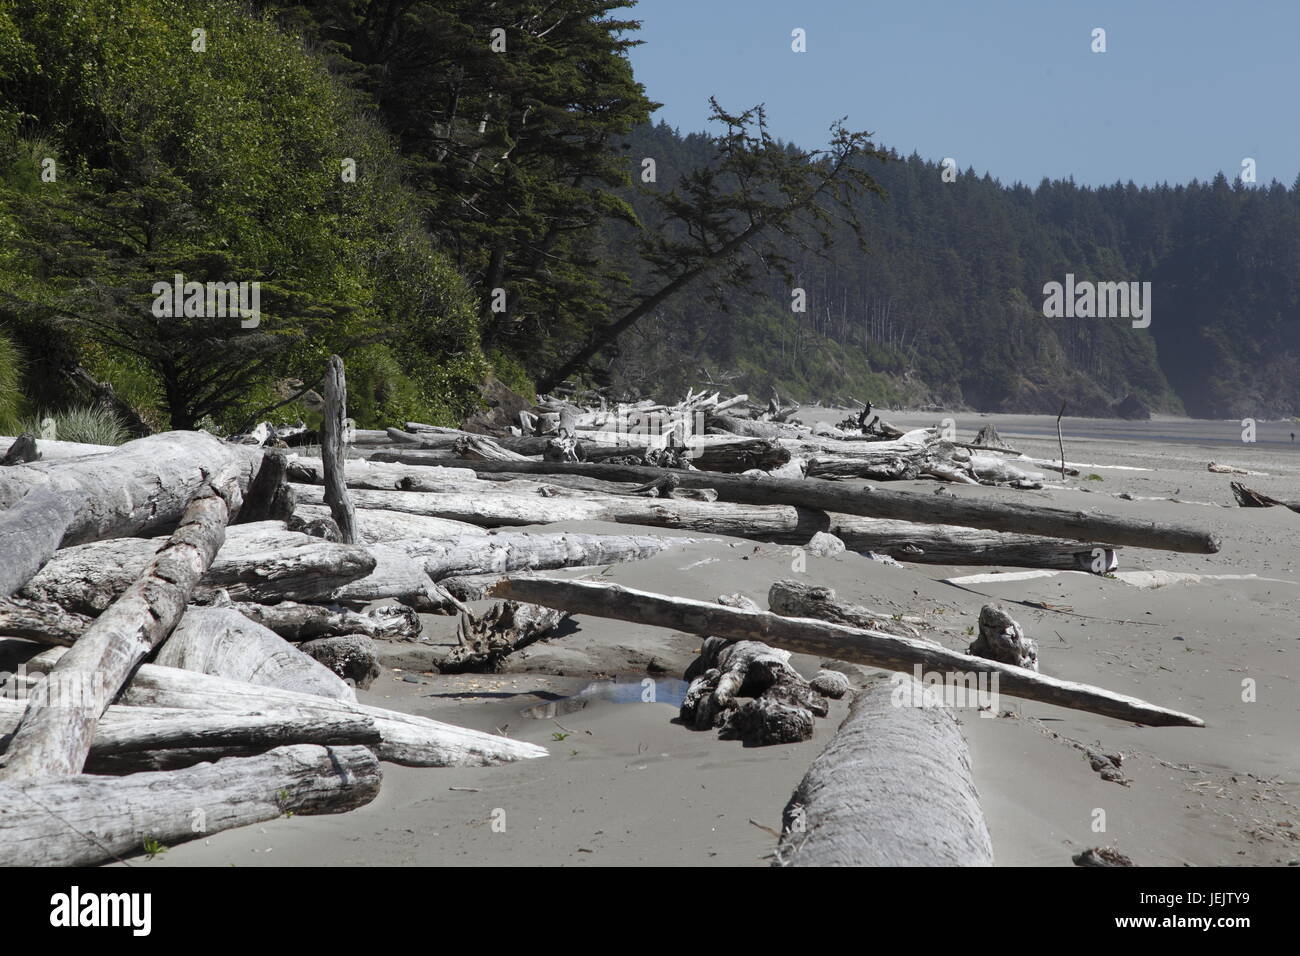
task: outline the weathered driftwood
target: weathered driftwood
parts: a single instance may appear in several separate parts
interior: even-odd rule
[[[771,611],[782,616],[812,618],[852,627],[923,639],[914,627],[902,620],[894,620],[891,616],[864,606],[847,604],[837,601],[835,590],[829,587],[805,584],[796,580],[788,579],[774,582],[769,589],[768,601]]]
[[[158,665],[185,669],[238,681],[355,702],[355,692],[332,671],[273,632],[231,608],[213,607],[191,607],[153,660]]]
[[[1300,512],[1300,501],[1284,501],[1273,498],[1251,489],[1239,482],[1230,482],[1231,489],[1239,506],[1244,507],[1271,507],[1280,506],[1296,512]]]
[[[508,601],[495,603],[482,614],[462,614],[458,626],[458,645],[435,663],[441,673],[490,673],[499,671],[508,656],[547,636],[569,614],[555,609]]]
[[[481,524],[487,527],[506,527],[568,521],[603,521],[749,538],[779,543],[806,544],[820,531],[836,535],[851,549],[886,554],[897,559],[921,563],[1007,565],[1089,570],[1093,563],[1092,547],[1031,535],[1016,535],[817,512],[786,505],[753,505],[582,493],[583,497],[549,497],[528,495],[357,491],[354,498],[363,514],[371,508]],[[320,489],[300,485],[302,499],[319,497]],[[1112,570],[1112,555],[1107,555],[1104,570]]]
[[[642,535],[606,535],[571,532],[562,533],[497,532],[484,538],[448,541],[424,540],[394,543],[394,547],[403,547],[408,554],[421,558],[427,573],[436,581],[455,575],[498,573],[526,570],[550,570],[567,567],[598,566],[646,559],[676,547],[688,547],[701,543],[699,538],[676,538]]]
[[[757,640],[794,652],[815,654],[886,669],[910,672],[918,665],[929,671],[997,675],[1002,693],[1152,726],[1205,726],[1199,718],[1096,687],[1061,680],[1011,665],[959,653],[918,640],[809,619],[786,618],[771,613],[730,608],[699,601],[584,580],[532,577],[503,579],[493,590],[493,597],[541,604],[570,611],[675,629],[700,635]]]
[[[299,645],[300,651],[350,685],[363,689],[368,688],[381,673],[377,650],[371,638],[358,634],[350,634],[313,639]]]
[[[683,487],[710,487],[718,490],[719,500],[751,504],[784,504],[830,512],[924,523],[943,524],[1111,544],[1194,553],[1216,553],[1220,547],[1217,537],[1208,531],[1182,525],[1171,525],[1129,517],[964,497],[891,491],[808,479],[796,480],[682,472],[676,474]],[[614,481],[651,481],[657,476],[654,469],[617,465],[533,462],[498,468],[496,463],[472,463],[476,472],[505,471],[533,474],[557,473],[582,475]]]
[[[309,718],[251,712],[244,714],[173,709],[114,706],[109,707],[98,724],[86,765],[89,773],[107,758],[158,750],[195,750],[244,752],[294,744],[345,745],[379,744],[381,736],[372,718],[350,714],[313,715]],[[0,752],[18,725],[23,709],[22,701],[0,698]]]
[[[0,597],[12,594],[25,585],[51,558],[78,511],[81,497],[79,493],[37,489],[0,513],[0,585]]]
[[[288,482],[288,456],[284,451],[276,449],[264,452],[256,475],[251,482],[238,516],[239,524],[270,520],[287,521],[295,511],[296,501],[293,491]]]
[[[200,489],[183,512],[179,526],[138,579],[95,622],[60,659],[51,673],[30,696],[24,718],[0,764],[0,781],[54,774],[72,774],[81,771],[100,716],[136,667],[171,633],[184,611],[191,592],[221,546],[231,510],[238,504],[238,486],[229,478],[220,489],[210,483]]]
[[[141,666],[123,691],[118,701],[120,705],[246,713],[252,712],[305,717],[321,714],[352,714],[372,718],[382,737],[376,751],[386,761],[416,767],[487,766],[548,755],[544,747],[409,714],[355,703],[227,679],[181,669],[147,664]],[[25,667],[34,687],[39,678],[30,677],[48,671],[63,652],[62,648],[49,648],[6,666]],[[26,644],[15,640],[9,644]]]
[[[355,524],[355,517],[344,476],[344,463],[345,455],[344,436],[346,413],[346,383],[342,358],[333,354],[328,361],[325,377],[322,429],[322,458],[324,474],[325,500],[339,529],[342,543],[355,545],[359,540]]]
[[[11,507],[26,493],[38,489],[81,493],[75,517],[69,525],[61,543],[63,547],[94,540],[164,530],[176,524],[189,501],[213,480],[226,475],[237,479],[241,492],[247,488],[262,455],[259,450],[226,443],[204,432],[168,432],[129,442],[103,455],[36,462],[0,469],[0,511]]]
[[[89,866],[132,855],[142,850],[146,839],[168,846],[229,829],[274,819],[288,813],[307,815],[348,811],[372,801],[379,791],[381,776],[378,762],[371,750],[361,746],[328,747],[295,744],[248,758],[231,758],[168,773],[145,773],[119,777],[81,775],[60,779],[11,779],[0,783],[0,866]]]
[[[360,547],[334,543],[286,530],[279,522],[264,522],[230,528],[226,544],[200,581],[196,594],[204,599],[225,588],[233,600],[266,601],[323,599],[339,587],[369,575],[375,568],[376,559]],[[128,588],[165,544],[167,539],[120,538],[61,549],[23,588],[20,596],[56,603],[69,610],[90,615],[98,614]]]
[[[750,640],[731,641],[717,637],[706,638],[699,657],[687,669],[684,676],[690,683],[678,713],[683,723],[696,730],[719,729],[719,739],[738,739],[753,747],[811,739],[816,717],[828,715],[827,701],[789,664],[790,652]]]
[[[893,682],[861,692],[851,705],[849,715],[808,770],[783,811],[783,830],[774,866],[992,866],[992,844],[972,779],[969,751],[953,713],[942,707],[895,706]]]
[[[395,601],[419,611],[437,612],[445,602],[445,597],[426,570],[424,561],[403,549],[410,541],[398,541],[367,546],[367,553],[374,562],[374,567],[368,575],[352,580],[328,593],[328,600],[356,610],[376,601]]]
[[[47,644],[69,646],[88,629],[93,621],[91,617],[70,611],[53,602],[12,596],[0,598],[0,635],[25,638]]]
[[[231,607],[258,624],[271,630],[286,640],[297,642],[342,635],[358,634],[375,639],[394,641],[413,641],[419,638],[421,623],[417,613],[411,608],[399,605],[385,605],[359,612],[325,606],[285,601],[275,604],[262,604],[246,602],[232,603]],[[0,601],[0,632],[4,631],[4,604]]]
[[[451,538],[463,535],[479,535],[485,533],[485,528],[465,522],[374,508],[361,508],[356,511],[357,525],[362,541],[368,544],[380,544],[394,541],[421,537],[440,538]],[[321,506],[309,504],[299,504],[297,515],[306,518],[328,517],[328,510]]]
[[[983,657],[1035,671],[1038,671],[1038,644],[1024,634],[1022,627],[1003,610],[995,605],[985,605],[981,610],[978,621],[978,636],[968,647],[967,654]]]

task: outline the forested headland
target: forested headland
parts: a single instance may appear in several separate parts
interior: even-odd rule
[[[264,418],[311,418],[309,395],[331,353],[346,358],[351,413],[363,428],[413,420],[452,425],[479,406],[482,383],[495,379],[526,395],[567,380],[665,399],[709,381],[764,397],[772,387],[803,401],[849,395],[873,402],[987,410],[1111,415],[1119,405],[1193,416],[1275,418],[1300,414],[1300,182],[1247,184],[1218,175],[1184,185],[1081,187],[1068,180],[1008,185],[969,170],[945,177],[937,158],[903,154],[871,137],[869,107],[818,145],[774,140],[757,104],[716,103],[711,130],[682,132],[654,122],[654,91],[639,84],[626,55],[637,39],[635,6],[610,0],[393,0],[383,3],[161,0],[0,0],[0,432],[89,403],[112,408],[124,431],[204,427],[231,433]],[[1043,285],[1071,274],[1081,280],[1152,283],[1152,324],[1143,330],[1117,319],[1043,317]],[[159,311],[156,283],[260,283],[260,315],[255,325],[197,308]]]

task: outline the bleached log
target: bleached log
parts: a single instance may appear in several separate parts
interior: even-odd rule
[[[349,701],[357,699],[352,688],[329,669],[276,634],[232,608],[214,607],[190,607],[170,637],[155,656],[154,663],[249,683]]]
[[[184,611],[195,585],[220,549],[231,511],[238,505],[238,485],[229,477],[219,488],[209,483],[202,487],[182,513],[180,525],[137,580],[95,622],[59,660],[49,677],[32,693],[21,724],[0,763],[0,781],[79,772],[83,766],[100,716],[136,667],[169,636]]]
[[[936,524],[950,524],[983,529],[1192,553],[1216,553],[1220,547],[1217,536],[1205,530],[1181,524],[1166,524],[1127,516],[1078,511],[1022,503],[856,487],[828,481],[763,478],[682,471],[675,473],[682,487],[715,488],[721,501],[755,504],[784,504],[836,513]],[[500,463],[472,463],[477,473],[508,472],[531,474],[576,474],[613,481],[652,481],[661,473],[656,469],[631,466],[572,463],[533,462],[497,467]]]
[[[51,558],[79,510],[81,493],[38,489],[28,494],[0,513],[0,585],[0,597],[11,595],[25,585]]]
[[[224,588],[234,600],[266,601],[323,599],[342,586],[371,574],[377,561],[362,547],[337,544],[287,530],[276,521],[230,527],[226,544],[200,580],[196,593],[203,600]],[[87,615],[98,615],[137,578],[168,539],[121,538],[61,549],[21,591],[23,597],[56,603],[69,610]]]
[[[382,738],[372,719],[363,715],[341,714],[319,714],[308,717],[255,713],[240,714],[164,708],[127,707],[110,705],[97,726],[86,765],[88,773],[108,764],[107,758],[160,750],[203,750],[225,756],[293,744],[354,745],[378,744]],[[0,752],[7,736],[17,728],[24,708],[22,701],[0,698]],[[129,766],[131,761],[113,761],[115,767]]]
[[[493,597],[545,605],[568,611],[681,630],[688,633],[742,640],[753,639],[794,652],[816,654],[865,665],[910,672],[918,665],[928,671],[997,675],[999,692],[1151,726],[1205,726],[1199,718],[1096,687],[1061,680],[1018,667],[960,653],[914,639],[809,619],[787,618],[767,612],[746,610],[585,580],[531,577],[503,579],[493,590]]]
[[[439,538],[450,538],[465,535],[481,535],[487,532],[482,527],[466,522],[388,510],[363,507],[356,510],[357,525],[362,541],[368,545],[388,543],[399,540],[422,537]],[[297,514],[305,518],[329,517],[329,510],[322,505],[303,504],[298,506]]]
[[[69,646],[88,629],[93,621],[91,617],[67,610],[57,603],[12,596],[0,598],[0,635],[24,638],[46,644]]]
[[[204,432],[168,432],[129,442],[103,455],[37,462],[0,469],[0,511],[12,507],[22,496],[36,489],[81,493],[75,516],[60,543],[64,547],[80,543],[165,529],[176,524],[189,501],[214,478],[227,475],[237,480],[242,495],[260,464],[261,450],[226,443]]]
[[[256,475],[251,482],[238,516],[239,524],[266,521],[287,521],[295,509],[295,497],[288,483],[288,456],[283,450],[265,450]]]
[[[382,737],[377,749],[382,760],[414,767],[485,766],[548,755],[543,747],[410,714],[351,702],[225,679],[182,669],[146,664],[141,666],[123,691],[117,703],[122,705],[242,713],[256,713],[310,717],[319,714],[352,714],[372,718]],[[31,676],[47,672],[65,651],[61,648],[36,649],[41,653],[9,661],[6,666],[25,669],[33,688],[40,680]],[[17,648],[0,648],[0,660],[16,656]],[[28,643],[11,640],[10,645]]]
[[[0,866],[87,866],[139,853],[146,838],[168,846],[236,827],[267,821],[289,813],[305,815],[348,811],[372,801],[379,791],[381,776],[377,758],[364,746],[294,745],[247,758],[230,758],[177,771],[112,777],[83,775],[59,779],[11,779],[0,783]],[[194,827],[194,808],[204,809],[203,829]]]
[[[543,497],[526,495],[357,491],[354,499],[360,509],[376,508],[497,527],[521,526],[566,521],[602,521],[748,538],[779,543],[805,544],[820,530],[839,536],[851,550],[875,552],[918,563],[1004,565],[1090,570],[1094,559],[1093,547],[1030,535],[1015,535],[809,511],[785,505],[752,505],[624,496]],[[298,486],[300,498],[308,501],[320,495],[318,487]],[[1105,570],[1112,570],[1113,554],[1107,553]]]
[[[783,830],[774,866],[992,866],[993,858],[991,841],[972,778],[969,750],[951,710],[941,707],[895,706],[892,682],[863,691],[855,699],[846,718],[821,754],[815,759],[783,811]]]
[[[400,547],[413,557],[420,557],[430,577],[437,581],[445,577],[529,570],[552,570],[565,567],[598,566],[647,559],[674,548],[698,546],[702,539],[681,537],[676,538],[642,535],[607,535],[572,532],[559,533],[498,532],[481,539],[442,541],[424,540],[392,543],[394,547]]]

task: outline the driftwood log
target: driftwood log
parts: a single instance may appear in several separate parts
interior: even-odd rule
[[[809,769],[783,811],[783,830],[774,866],[992,866],[993,860],[991,841],[972,778],[969,750],[952,711],[942,707],[895,706],[891,685],[882,683],[857,695],[848,716]]]
[[[356,491],[353,496],[363,515],[371,508],[496,527],[506,527],[565,521],[603,521],[747,538],[778,543],[807,544],[818,532],[830,532],[855,551],[870,551],[917,563],[1026,566],[1073,570],[1091,570],[1096,547],[1032,535],[1014,535],[953,526],[932,525],[826,513],[784,505],[753,505],[583,493],[576,497],[450,492]],[[320,497],[320,488],[298,486],[303,501]],[[1104,548],[1104,571],[1114,570],[1114,553]]]
[[[0,597],[11,595],[25,585],[51,558],[78,512],[80,497],[79,492],[62,492],[39,488],[28,494],[0,513],[0,581]]]
[[[238,482],[241,495],[253,478],[262,456],[261,450],[226,443],[204,432],[168,432],[129,442],[107,453],[89,457],[49,460],[0,469],[0,512],[11,507],[28,492],[42,488],[81,494],[74,519],[70,523],[61,543],[62,547],[100,539],[167,530],[177,523],[190,500],[211,482],[229,476]]]
[[[365,577],[373,571],[377,560],[362,547],[332,543],[286,529],[276,521],[230,527],[223,547],[195,590],[204,599],[224,588],[233,600],[267,601],[323,599],[343,585]],[[75,612],[95,616],[116,599],[144,570],[168,539],[119,538],[61,549],[22,589],[20,596],[55,603]]]
[[[60,779],[11,779],[0,783],[0,866],[89,866],[139,853],[147,839],[168,846],[229,829],[270,820],[288,813],[311,814],[342,812],[367,804],[378,794],[381,778],[378,760],[363,746],[330,747],[301,745],[277,748],[259,756],[228,759],[183,770],[116,777],[81,775]]]
[[[358,714],[316,715],[309,718],[252,712],[245,714],[120,706],[115,704],[106,711],[97,727],[86,764],[87,772],[98,772],[102,767],[127,768],[138,761],[122,759],[155,751],[206,752],[209,759],[262,751],[291,744],[358,745],[378,744],[382,738],[372,719]],[[22,702],[0,698],[0,752],[19,722],[23,708]],[[166,762],[174,766],[176,761],[168,758]]]
[[[0,781],[54,774],[73,774],[82,770],[98,720],[135,668],[171,633],[184,611],[192,590],[221,547],[231,511],[238,505],[239,486],[229,478],[221,488],[208,484],[197,493],[183,512],[180,525],[135,583],[67,651],[29,699],[25,715],[0,764]]]
[[[67,610],[57,603],[18,597],[0,598],[0,634],[12,637],[20,637],[47,644],[69,646],[88,629],[93,622],[93,618]]]
[[[346,412],[346,383],[342,358],[333,354],[328,361],[325,378],[322,429],[322,458],[324,474],[325,500],[339,529],[342,543],[355,544],[359,541],[353,508],[344,477],[344,462],[346,455],[344,440]]]
[[[238,681],[355,702],[355,694],[351,687],[332,671],[276,634],[232,608],[210,607],[191,607],[154,658],[157,665],[186,669]]]
[[[1015,503],[854,487],[828,481],[763,478],[689,472],[676,473],[682,487],[709,487],[718,490],[719,500],[749,504],[783,504],[835,513],[926,523],[959,525],[965,527],[1191,553],[1216,553],[1220,547],[1217,537],[1208,531],[1181,525],[1168,525],[1136,518]],[[471,463],[476,472],[504,471],[533,474],[576,474],[613,481],[648,482],[659,476],[654,468],[583,463],[519,463],[498,469],[497,463]],[[379,453],[374,458],[384,461],[407,461],[403,453]]]
[[[503,579],[493,590],[493,597],[541,604],[570,611],[683,631],[688,633],[742,640],[760,640],[774,647],[909,673],[919,666],[924,671],[997,676],[999,692],[1150,726],[1204,726],[1202,719],[1094,686],[1060,680],[1025,669],[956,652],[918,640],[809,619],[786,618],[767,612],[739,609],[591,581],[535,577]]]
[[[308,718],[322,714],[348,714],[371,718],[382,736],[377,751],[382,760],[413,767],[486,766],[546,756],[546,749],[539,746],[418,716],[334,698],[328,698],[227,679],[176,668],[147,664],[141,666],[123,691],[117,703],[121,705],[245,713],[251,712]],[[25,670],[30,689],[40,685],[40,673],[48,671],[63,649],[52,648],[16,663]]]
[[[1231,489],[1239,506],[1244,507],[1273,507],[1280,506],[1296,512],[1300,512],[1300,501],[1284,501],[1273,498],[1251,489],[1240,482],[1230,482]]]

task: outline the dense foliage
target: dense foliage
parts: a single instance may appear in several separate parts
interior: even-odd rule
[[[626,52],[638,41],[624,0],[0,0],[0,432],[32,417],[105,403],[126,427],[243,427],[256,417],[313,417],[297,396],[318,381],[329,353],[345,355],[352,415],[364,427],[417,419],[451,424],[479,402],[477,387],[490,372],[521,393],[572,375],[665,399],[710,380],[766,398],[770,387],[800,399],[853,395],[879,403],[937,403],[986,409],[1107,415],[1128,395],[1154,411],[1267,418],[1300,413],[1300,185],[1248,187],[1222,178],[1186,186],[1081,188],[1069,181],[1013,186],[883,150],[864,135],[833,127],[827,148],[807,151],[771,138],[761,108],[731,114],[715,103],[716,128],[686,135],[648,121],[656,106],[633,76]],[[1152,325],[1135,330],[1126,319],[1045,319],[1042,287],[1071,273],[1077,280],[1152,282]],[[259,282],[260,322],[210,313],[158,314],[155,284],[180,275],[193,282]]]

